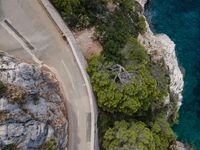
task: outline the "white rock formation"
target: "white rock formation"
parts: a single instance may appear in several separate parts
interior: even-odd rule
[[[135,0],[141,5],[144,9],[144,7],[148,0]]]
[[[181,94],[183,89],[184,82],[183,81],[183,74],[182,74],[178,65],[178,64],[175,52],[175,46],[174,42],[170,40],[170,39],[167,35],[163,34],[154,35],[151,31],[147,25],[147,32],[143,35],[139,35],[138,39],[144,46],[148,51],[149,54],[155,55],[154,58],[154,59],[158,59],[163,58],[165,62],[168,69],[169,74],[170,78],[170,93],[174,96],[178,98],[179,102],[178,106],[182,105],[181,104],[182,96]],[[156,56],[155,54],[156,52]]]
[[[169,150],[189,150],[187,149],[194,150],[191,148],[186,148],[186,146],[182,143],[178,141],[177,141],[169,147]]]
[[[47,70],[39,68],[33,65],[21,62],[16,59],[1,53],[0,56],[0,81],[2,81],[5,86],[9,85],[14,89],[16,93],[7,89],[6,93],[0,96],[0,148],[1,150],[4,146],[12,143],[18,145],[19,150],[37,149],[47,141],[52,138],[53,138],[57,141],[59,150],[66,149],[67,141],[67,127],[68,123],[65,114],[66,110],[63,98],[57,81],[53,75]],[[12,97],[9,95],[16,95],[22,91],[18,90],[21,89],[26,92],[23,97],[24,101],[18,100],[11,100]]]
[[[179,100],[178,103],[178,107],[180,107],[182,99],[182,92],[184,83],[183,80],[183,75],[180,70],[175,52],[175,45],[173,41],[166,35],[164,34],[160,34],[154,35],[150,29],[148,24],[146,21],[147,27],[147,31],[145,34],[141,35],[138,36],[138,39],[142,45],[146,48],[149,54],[153,55],[154,59],[159,59],[163,58],[168,69],[169,74],[170,78],[170,95],[173,96]],[[147,1],[148,0],[137,0],[142,6],[144,9],[144,6]],[[166,101],[170,101],[168,100],[166,99]]]

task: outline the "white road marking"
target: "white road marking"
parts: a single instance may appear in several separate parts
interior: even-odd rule
[[[75,90],[75,87],[72,76],[71,76],[70,72],[69,72],[67,67],[63,60],[61,60],[62,65],[63,64],[66,71],[70,79],[73,89]]]
[[[28,48],[22,39],[19,38],[15,32],[10,29],[4,21],[1,21],[1,24],[3,28],[7,30],[7,32],[15,38],[24,49],[25,50],[29,53],[34,61],[38,64],[39,64],[40,68],[42,66],[43,62],[38,59],[32,52],[31,49]],[[8,20],[7,18],[6,20]]]

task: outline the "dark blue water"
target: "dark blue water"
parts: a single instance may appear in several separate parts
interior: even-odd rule
[[[176,52],[180,66],[184,68],[185,78],[184,76],[185,85],[183,94],[184,98],[182,108],[181,106],[180,113],[179,124],[174,126],[174,129],[177,134],[179,140],[195,145],[196,149],[200,150],[200,0],[151,0],[147,6],[147,9],[145,13],[149,21],[152,30],[157,33],[165,33],[175,42],[176,46]]]

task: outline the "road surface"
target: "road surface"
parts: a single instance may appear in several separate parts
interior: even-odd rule
[[[34,62],[33,56],[40,61],[54,69],[58,79],[61,82],[66,100],[67,108],[68,112],[69,128],[69,150],[90,150],[90,139],[91,111],[87,90],[85,86],[85,83],[73,54],[69,46],[66,41],[64,41],[56,26],[48,16],[39,3],[35,0],[0,0],[0,49],[5,51],[25,61],[30,62]]]

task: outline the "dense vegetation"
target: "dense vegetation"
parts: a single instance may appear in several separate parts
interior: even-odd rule
[[[153,150],[158,149],[160,150],[167,149],[169,145],[170,140],[175,139],[175,137],[172,130],[171,129],[165,121],[166,120],[159,120],[154,123],[151,129],[148,128],[144,122],[138,121],[127,122],[123,120],[121,121],[115,121],[114,125],[113,127],[108,129],[103,137],[103,141],[102,146],[105,150],[116,150],[120,148],[120,149],[127,150]]]
[[[55,139],[51,139],[45,143],[40,150],[56,150],[57,148],[57,143]]]
[[[133,0],[52,0],[52,2],[57,8],[68,25],[73,29],[81,29],[92,26],[95,26],[96,31],[95,35],[102,45],[104,50],[101,55],[91,57],[88,61],[89,65],[87,70],[91,78],[92,86],[97,98],[97,102],[99,109],[99,117],[98,121],[100,142],[101,149],[108,150],[159,150],[164,150],[168,149],[171,143],[177,138],[170,127],[169,120],[171,124],[175,119],[167,119],[166,115],[168,109],[164,103],[164,99],[167,95],[169,87],[169,79],[165,65],[163,60],[153,62],[142,45],[140,45],[137,40],[137,36],[144,33],[146,31],[145,20],[141,14],[142,10],[141,6]],[[171,117],[175,117],[173,113]]]

